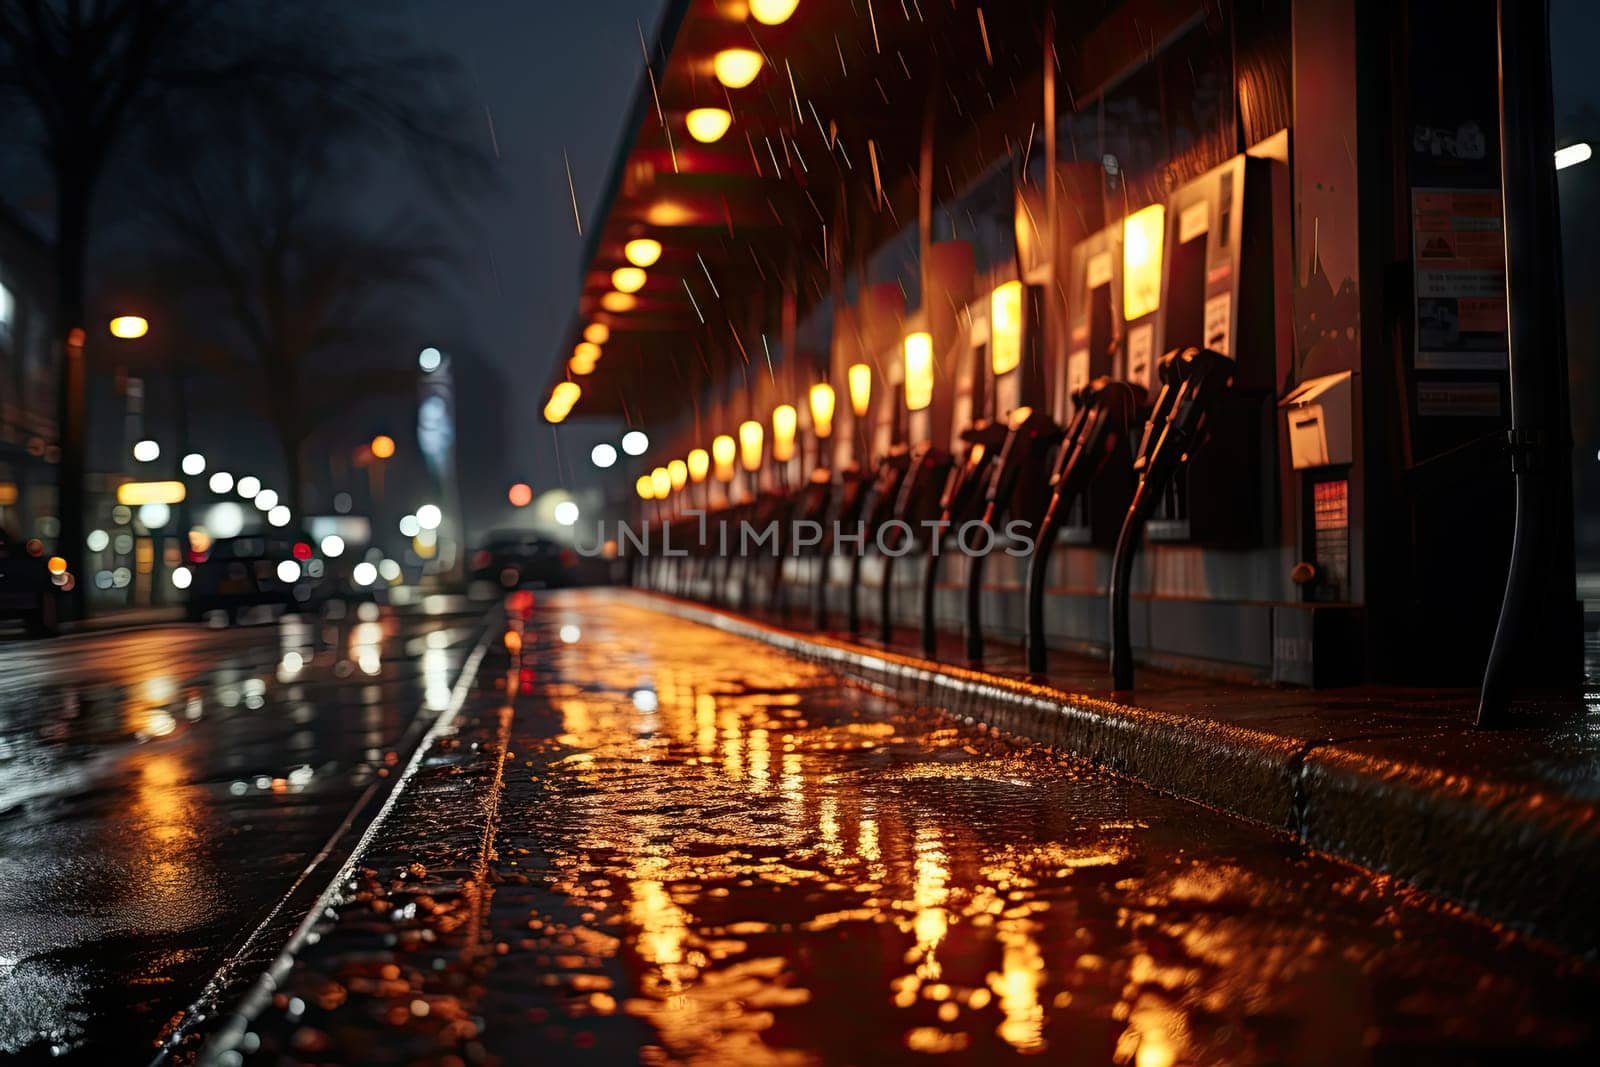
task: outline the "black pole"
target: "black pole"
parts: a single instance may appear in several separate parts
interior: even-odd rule
[[[1574,680],[1580,630],[1575,606],[1571,486],[1571,451],[1558,200],[1554,156],[1548,0],[1499,0],[1499,88],[1511,422],[1508,438],[1515,484],[1515,529],[1505,593],[1483,680],[1477,726],[1503,726],[1515,684],[1537,671],[1556,674],[1547,680],[1559,684]]]

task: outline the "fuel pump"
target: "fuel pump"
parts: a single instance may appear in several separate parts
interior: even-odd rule
[[[996,288],[991,298],[991,366],[994,376],[996,422],[1006,430],[1000,449],[985,476],[982,519],[992,538],[1012,516],[1036,530],[1048,500],[1049,453],[1062,439],[1062,430],[1046,410],[1043,307],[1044,295],[1039,288],[1011,281]],[[981,606],[982,584],[988,551],[974,555],[968,560],[966,592],[966,650],[969,662],[982,662],[984,639]]]
[[[1201,348],[1234,360],[1233,384],[1209,422],[1210,447],[1181,469],[1152,507],[1149,539],[1241,548],[1265,544],[1274,522],[1276,501],[1268,488],[1278,483],[1275,416],[1275,384],[1280,326],[1286,319],[1277,306],[1286,294],[1287,281],[1275,276],[1275,242],[1288,234],[1274,234],[1286,168],[1274,159],[1240,155],[1177,189],[1168,199],[1165,221],[1166,266],[1160,308],[1162,342],[1167,349]]]
[[[1075,414],[1066,431],[1050,480],[1051,494],[1036,535],[1035,547],[1027,571],[1025,641],[1028,669],[1032,673],[1043,672],[1046,660],[1043,619],[1043,596],[1049,564],[1064,521],[1111,468],[1122,476],[1117,481],[1132,482],[1132,436],[1147,401],[1144,388],[1103,375],[1082,387],[1075,402]]]
[[[1110,662],[1115,690],[1131,689],[1134,680],[1129,618],[1129,584],[1134,556],[1148,519],[1167,495],[1201,443],[1203,433],[1233,382],[1235,361],[1212,350],[1191,347],[1170,352],[1158,363],[1158,374],[1163,386],[1146,424],[1135,466],[1139,480],[1113,556],[1109,594],[1112,636]]]

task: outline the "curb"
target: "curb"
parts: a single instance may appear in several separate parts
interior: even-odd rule
[[[1309,741],[1194,715],[1175,714],[778,627],[643,589],[618,592],[650,610],[764,643],[920,703],[1055,747],[1157,789],[1291,834],[1310,847],[1397,878],[1498,922],[1589,958],[1600,954],[1600,911],[1590,906],[1591,885],[1600,884],[1600,821],[1596,807],[1536,781],[1444,770],[1426,757],[1457,732],[1440,729],[1403,741],[1404,757],[1366,749],[1363,740]],[[1509,742],[1502,735],[1483,739],[1484,748]]]

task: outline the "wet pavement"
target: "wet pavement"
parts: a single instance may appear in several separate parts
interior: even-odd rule
[[[335,620],[286,617],[274,624],[230,629],[171,626],[0,645],[0,1002],[0,1058],[146,1063],[225,963],[255,975],[254,959],[281,947],[291,890],[317,882],[313,861],[353,814],[386,793],[391,770],[448,698],[482,613],[451,615],[445,603],[432,614],[366,607],[364,616]],[[215,994],[236,996],[226,970]]]
[[[942,714],[908,707],[754,642],[662,616],[599,591],[517,600],[450,737],[430,754],[374,840],[338,907],[241,1037],[212,1051],[217,1062],[650,1063],[968,1062],[1042,1053],[1053,1063],[1520,1063],[1595,1050],[1595,972],[1390,882],[1308,852],[1293,841]]]

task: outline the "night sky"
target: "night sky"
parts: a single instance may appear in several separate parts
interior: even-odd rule
[[[465,261],[469,276],[462,288],[477,344],[504,374],[506,479],[525,476],[539,490],[559,484],[594,484],[597,473],[587,460],[591,444],[617,435],[616,424],[575,421],[562,428],[559,466],[553,432],[540,418],[548,373],[579,293],[583,241],[575,226],[563,158],[566,150],[586,228],[594,216],[643,66],[639,27],[653,44],[664,0],[591,0],[581,3],[528,3],[521,0],[411,0],[419,37],[458,56],[492,120],[502,168],[501,190],[484,198],[481,231]]]

